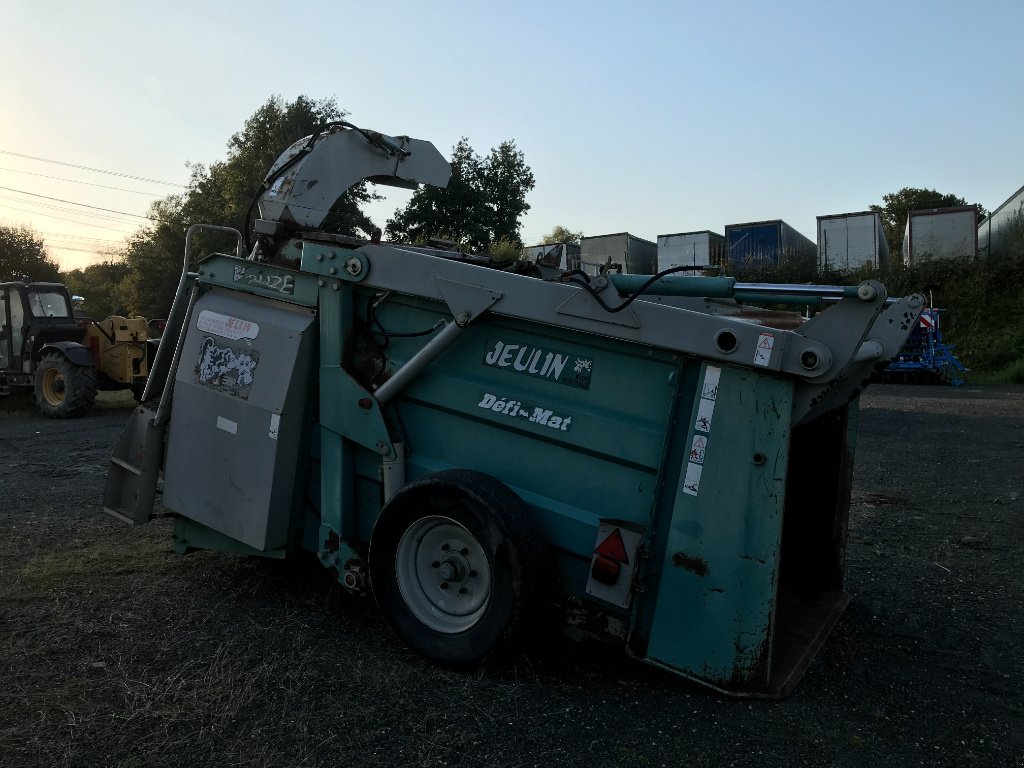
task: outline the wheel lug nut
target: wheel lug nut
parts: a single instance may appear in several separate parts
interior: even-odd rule
[[[440,561],[435,561],[431,562],[431,567],[436,569],[440,567]]]
[[[461,587],[458,591],[459,594],[462,595],[466,594],[468,590],[467,589],[466,587]]]
[[[469,553],[469,549],[464,547],[460,551],[463,556],[468,556]]]
[[[446,543],[441,545],[441,549],[444,551],[448,551],[450,548],[449,544]]]
[[[449,587],[449,583],[445,581],[440,584],[440,588],[442,589],[446,589]]]

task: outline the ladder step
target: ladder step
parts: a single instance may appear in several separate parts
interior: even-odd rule
[[[112,463],[120,467],[137,476],[141,476],[143,470],[116,456],[113,456],[109,458]]]

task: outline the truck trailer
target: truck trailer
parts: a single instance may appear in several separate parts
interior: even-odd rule
[[[583,237],[580,242],[582,260],[587,266],[594,265],[601,266],[609,263],[620,266],[618,271],[631,274],[650,274],[656,271],[657,253],[657,244],[653,242],[633,235],[627,232]],[[598,274],[586,268],[588,274]]]
[[[696,268],[722,264],[725,251],[725,237],[709,230],[705,231],[658,235],[657,240],[658,255],[657,260],[657,271],[683,266],[688,266]]]
[[[765,221],[727,225],[725,229],[726,248],[725,257],[727,263],[743,267],[753,267],[776,266],[789,263],[801,262],[813,265],[816,257],[816,247],[813,242],[782,220]]]
[[[402,186],[447,185],[451,167],[429,142],[332,123],[286,150],[265,179],[252,232],[233,232],[235,252],[210,255],[193,268],[188,260],[195,226],[188,231],[182,275],[145,394],[113,450],[104,501],[107,512],[134,525],[152,519],[158,480],[163,479],[163,510],[174,519],[173,546],[179,554],[205,549],[281,559],[311,552],[346,590],[372,594],[389,628],[415,651],[436,663],[470,669],[494,654],[517,652],[524,637],[542,637],[561,624],[618,642],[637,659],[736,696],[782,696],[793,688],[847,603],[842,574],[859,395],[876,363],[894,356],[924,306],[920,296],[891,300],[877,281],[844,287],[741,283],[730,277],[565,273],[550,281],[487,266],[486,260],[429,248],[367,241],[325,232],[321,226],[335,200],[363,179]],[[794,329],[772,328],[742,317],[742,305],[760,301],[827,307]]]
[[[941,259],[973,259],[978,251],[978,232],[977,207],[972,205],[913,211],[908,216],[902,248],[904,263],[909,266],[923,262]]]
[[[885,269],[888,265],[889,249],[882,227],[880,213],[872,211],[817,216],[818,270],[849,271],[865,268],[874,270]]]

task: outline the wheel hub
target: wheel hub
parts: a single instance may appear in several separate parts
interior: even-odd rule
[[[407,606],[417,619],[436,631],[450,633],[465,631],[477,623],[486,610],[491,590],[490,570],[484,549],[471,532],[455,520],[439,516],[430,516],[416,521],[403,534],[396,553],[396,573],[399,589]]]

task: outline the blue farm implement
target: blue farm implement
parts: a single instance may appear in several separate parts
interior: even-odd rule
[[[965,384],[964,374],[969,370],[953,354],[956,345],[947,345],[943,340],[940,318],[941,309],[927,308],[922,311],[918,322],[896,355],[882,371],[881,379],[886,382],[909,383],[934,383],[947,382],[954,386]]]
[[[848,602],[842,575],[859,396],[876,364],[893,356],[919,318],[922,296],[890,301],[877,281],[850,287],[743,284],[727,277],[564,273],[548,280],[504,270],[473,254],[362,240],[325,231],[323,222],[339,197],[363,179],[407,187],[448,184],[450,166],[430,143],[333,124],[288,149],[271,170],[259,197],[254,244],[238,231],[235,254],[214,254],[189,268],[190,229],[181,281],[143,399],[113,450],[104,503],[108,513],[135,525],[151,520],[158,478],[164,478],[163,505],[174,519],[174,548],[181,553],[204,549],[280,558],[307,550],[352,593],[372,593],[387,624],[411,648],[437,663],[463,667],[521,647],[519,641],[555,619],[575,631],[612,638],[638,659],[733,695],[781,696],[793,688]],[[794,330],[747,318],[738,302],[833,303]]]

